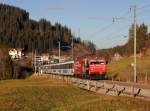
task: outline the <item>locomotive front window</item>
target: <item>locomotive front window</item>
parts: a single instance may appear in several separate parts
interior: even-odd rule
[[[89,64],[93,65],[104,64],[106,63],[103,61],[93,61]]]

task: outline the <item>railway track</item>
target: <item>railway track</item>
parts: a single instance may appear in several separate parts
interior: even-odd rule
[[[150,101],[150,86],[147,86],[138,84],[122,82],[106,80],[98,81],[94,80],[90,80],[77,78],[70,76],[66,76],[51,74],[41,74],[47,76],[49,78],[53,78],[65,81],[66,82],[69,84],[71,84],[80,88],[83,89],[97,93],[109,95],[116,96],[127,96],[137,98],[139,98]]]

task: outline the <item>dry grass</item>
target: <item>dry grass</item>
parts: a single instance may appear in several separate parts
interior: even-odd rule
[[[128,80],[132,81],[133,79],[133,66],[132,68],[131,63],[133,63],[133,57],[127,57],[129,58],[124,58],[118,61],[114,61],[109,64],[108,67],[108,72],[109,76],[113,76],[117,79],[119,79],[120,77],[120,79],[125,81]],[[150,80],[150,56],[146,56],[148,57],[138,58],[137,59],[137,75],[139,80],[144,80],[146,75],[147,74]]]
[[[54,80],[51,79],[38,77],[39,78],[33,77],[31,78],[26,79],[28,80],[14,80],[0,81],[0,111],[149,111],[150,109],[150,105],[149,107],[150,102],[145,101],[131,98],[123,97],[115,97],[103,95],[101,95],[90,92],[68,85],[62,81]]]

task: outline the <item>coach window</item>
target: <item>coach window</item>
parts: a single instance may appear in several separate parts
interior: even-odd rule
[[[60,65],[60,69],[64,69],[64,65],[62,65],[64,64]]]
[[[68,64],[66,64],[65,67],[66,70],[68,68]]]
[[[70,68],[70,64],[68,64],[67,67],[68,70]]]
[[[68,70],[69,69],[70,69],[72,64],[69,64]]]
[[[61,69],[65,69],[65,65],[63,65],[65,64],[61,65]]]
[[[73,64],[72,62],[70,69],[72,69],[73,68]]]

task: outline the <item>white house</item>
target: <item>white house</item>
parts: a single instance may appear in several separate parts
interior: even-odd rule
[[[9,50],[9,55],[10,55],[12,59],[20,59],[21,58],[23,54],[22,53],[22,49],[16,48],[17,49],[14,48]]]

